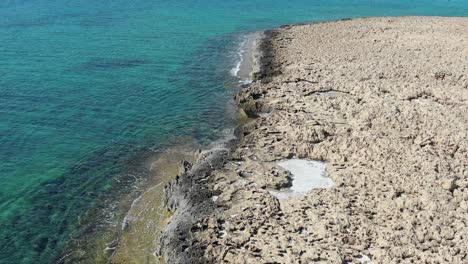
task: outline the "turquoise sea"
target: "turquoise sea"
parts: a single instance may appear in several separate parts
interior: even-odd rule
[[[78,238],[92,232],[94,221],[99,221],[100,210],[108,210],[112,200],[124,193],[131,192],[133,184],[145,175],[144,170],[139,168],[144,159],[166,146],[192,140],[205,144],[224,136],[224,129],[233,125],[231,100],[239,81],[229,73],[236,63],[239,43],[245,34],[290,23],[330,20],[351,17],[417,15],[468,16],[468,0],[221,0],[2,0],[0,4],[0,263],[55,263],[71,238]]]

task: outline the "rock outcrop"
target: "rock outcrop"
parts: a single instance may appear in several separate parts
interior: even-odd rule
[[[195,166],[181,174],[178,181],[187,187],[178,191],[177,197],[186,197],[176,202],[169,196],[168,205],[177,204],[176,216],[169,226],[165,254],[167,263],[184,263],[188,260],[206,263],[367,263],[467,263],[468,245],[468,18],[415,17],[360,19],[283,27],[268,32],[261,46],[263,53],[261,71],[255,74],[257,79],[236,97],[237,104],[253,119],[238,129],[239,142],[208,170]],[[288,187],[290,174],[276,165],[277,161],[294,157],[327,161],[327,172],[336,184],[334,188],[313,190],[303,196],[279,201],[268,190]],[[174,186],[169,186],[170,193],[174,193]],[[203,168],[212,161],[205,161]],[[198,187],[190,187],[196,181]]]

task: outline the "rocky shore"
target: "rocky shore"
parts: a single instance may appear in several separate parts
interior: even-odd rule
[[[467,263],[468,246],[468,18],[418,17],[387,17],[358,19],[283,27],[266,32],[260,48],[262,52],[260,70],[256,72],[254,82],[243,89],[235,98],[241,110],[250,118],[236,130],[237,139],[220,148],[202,154],[195,164],[183,162],[179,176],[166,187],[166,205],[173,214],[161,240],[160,253],[166,263],[456,263]],[[277,164],[292,158],[326,162],[326,172],[334,183],[334,187],[311,190],[303,195],[280,199],[273,195],[275,191],[287,189],[294,183],[294,175]]]

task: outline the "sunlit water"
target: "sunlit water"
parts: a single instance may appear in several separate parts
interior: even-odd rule
[[[101,210],[109,210],[109,201],[132,188],[135,180],[145,174],[139,166],[152,152],[170,144],[192,139],[205,144],[222,137],[224,128],[231,126],[232,95],[238,82],[231,74],[238,58],[239,43],[245,40],[242,35],[288,23],[319,21],[349,17],[395,15],[425,15],[468,16],[468,0],[443,1],[439,0],[370,0],[366,1],[270,0],[198,0],[152,0],[5,0],[0,2],[0,263],[50,263],[57,259],[71,236],[80,237],[95,230],[92,226]]]

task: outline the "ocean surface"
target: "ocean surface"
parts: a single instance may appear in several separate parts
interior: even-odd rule
[[[62,256],[69,241],[88,235],[102,219],[102,211],[113,210],[119,197],[132,192],[137,182],[145,177],[145,171],[139,168],[152,154],[165,147],[189,141],[205,144],[224,137],[225,129],[233,126],[231,99],[240,81],[232,75],[239,59],[239,47],[246,34],[290,23],[321,21],[352,17],[416,15],[468,16],[468,0],[359,0],[98,0],[2,0],[0,4],[0,263],[54,263]]]

